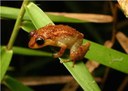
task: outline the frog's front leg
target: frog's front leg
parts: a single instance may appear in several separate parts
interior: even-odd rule
[[[62,43],[59,43],[56,45],[61,47],[59,51],[60,52],[58,52],[54,54],[53,53],[54,58],[56,58],[61,57],[64,53],[67,47],[68,46]]]
[[[70,51],[70,57],[73,62],[73,67],[74,65],[77,60],[79,60],[83,59],[88,50],[89,50],[90,44],[89,42],[86,43],[80,46],[76,46],[76,48],[74,44],[74,46]]]

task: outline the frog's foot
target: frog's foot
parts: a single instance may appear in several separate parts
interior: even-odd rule
[[[67,47],[68,46],[60,42],[59,43],[58,41],[57,46],[61,47],[60,48],[59,52],[58,52],[54,54],[53,55],[54,59],[55,58],[61,57],[64,53]]]

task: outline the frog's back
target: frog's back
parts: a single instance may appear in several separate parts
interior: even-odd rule
[[[48,25],[40,29],[42,31],[38,31],[42,33],[46,40],[47,39],[56,39],[57,38],[70,36],[75,37],[82,38],[85,36],[83,34],[79,32],[75,29],[66,25]]]

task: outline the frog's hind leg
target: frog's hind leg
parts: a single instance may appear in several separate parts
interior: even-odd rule
[[[78,59],[79,60],[83,59],[85,55],[89,49],[90,43],[88,42],[86,43],[83,45],[82,46],[79,42],[80,45],[76,44],[74,44],[70,51],[70,57],[73,62],[73,67],[75,63]],[[78,42],[77,41],[77,43],[78,43]]]

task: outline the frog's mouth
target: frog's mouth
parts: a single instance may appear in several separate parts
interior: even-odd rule
[[[40,48],[44,47],[42,46],[44,45],[38,45],[37,43],[33,43],[33,44],[30,43],[28,44],[29,48],[35,49]]]
[[[33,44],[29,42],[28,46],[31,48],[36,49],[34,48],[39,48],[39,45],[38,47],[36,43],[33,43]]]

